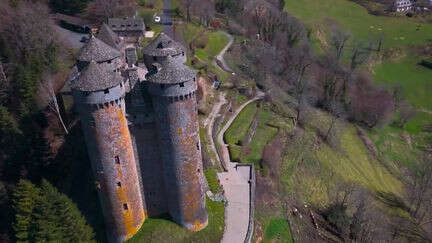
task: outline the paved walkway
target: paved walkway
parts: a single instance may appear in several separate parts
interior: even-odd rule
[[[221,92],[219,96],[218,104],[217,102],[213,107],[211,112],[204,122],[204,127],[207,127],[207,132],[208,140],[210,144],[210,147],[217,160],[216,162],[221,161],[219,157],[219,155],[216,149],[213,138],[213,130],[216,117],[218,116],[222,106],[226,103],[225,93]],[[212,164],[215,165],[215,161],[212,161]]]
[[[249,104],[260,99],[265,95],[260,91],[257,96],[241,105],[232,115],[218,135],[217,141],[221,148],[221,163],[226,164],[226,171],[218,174],[218,178],[224,190],[224,194],[227,200],[227,204],[225,208],[225,230],[221,243],[241,243],[245,241],[248,230],[250,213],[250,205],[251,201],[250,194],[250,180],[251,180],[250,176],[252,167],[244,166],[237,166],[237,164],[230,161],[228,146],[223,139],[224,134],[231,125],[240,112]]]
[[[245,242],[249,227],[251,199],[250,195],[251,186],[250,181],[251,169],[254,167],[246,166],[237,166],[237,163],[231,162],[227,144],[224,143],[223,137],[226,131],[231,125],[240,112],[249,104],[264,97],[264,93],[258,91],[257,96],[241,105],[231,116],[217,136],[216,141],[221,149],[221,154],[217,153],[213,138],[213,130],[215,119],[218,115],[222,106],[226,103],[225,94],[220,94],[218,103],[214,105],[211,112],[203,124],[207,127],[207,134],[210,140],[210,145],[218,160],[225,171],[217,174],[218,178],[224,190],[224,195],[227,200],[227,204],[225,208],[225,225],[224,234],[221,243],[241,243]],[[216,57],[222,67],[215,65],[227,72],[232,73],[232,69],[229,68],[225,61],[223,56],[232,44],[234,39],[229,33],[224,33],[228,36],[229,42]]]

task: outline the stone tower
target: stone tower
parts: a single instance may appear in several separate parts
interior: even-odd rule
[[[128,80],[122,77],[124,59],[120,52],[93,36],[82,49],[78,57],[75,74],[70,82],[72,93],[81,121],[82,127],[98,190],[99,197],[102,207],[107,227],[108,238],[112,242],[122,242],[132,237],[140,228],[146,218],[145,206],[139,182],[139,165],[135,158],[132,142],[125,113],[125,94],[129,86]]]
[[[199,231],[208,224],[208,216],[205,207],[205,196],[203,188],[203,175],[200,140],[199,140],[196,93],[197,87],[196,74],[193,70],[184,65],[185,57],[184,51],[181,45],[162,33],[144,49],[144,60],[149,71],[145,84],[147,90],[151,97],[156,121],[159,144],[162,160],[163,174],[166,198],[168,210],[172,218],[179,224],[193,231]]]

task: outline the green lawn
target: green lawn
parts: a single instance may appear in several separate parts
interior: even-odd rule
[[[257,109],[256,102],[252,102],[252,103],[246,106],[239,114],[228,129],[227,130],[224,135],[225,141],[228,144],[235,144],[239,142],[247,133],[255,115],[257,111]]]
[[[226,35],[221,31],[218,31],[214,32],[209,32],[208,35],[208,42],[204,49],[197,49],[195,55],[200,59],[207,62],[211,63],[214,57],[225,47],[228,42],[228,39]]]
[[[285,6],[286,11],[310,25],[319,25],[320,28],[324,27],[326,19],[331,19],[337,22],[352,33],[355,38],[364,41],[374,37],[384,36],[384,43],[385,47],[391,47],[405,45],[422,44],[427,40],[432,38],[432,24],[421,24],[420,30],[416,30],[419,23],[414,20],[403,17],[386,17],[370,15],[365,8],[351,1],[345,0],[287,0]]]
[[[290,226],[288,221],[284,219],[280,218],[274,218],[265,223],[264,230],[264,238],[262,242],[265,243],[275,242],[292,243],[293,241]]]
[[[138,233],[131,239],[127,243],[174,243],[185,242],[219,243],[222,237],[224,226],[224,204],[220,202],[213,202],[208,199],[206,200],[209,217],[209,223],[206,228],[198,232],[191,232],[185,229],[171,221],[170,220],[149,218],[145,222]]]
[[[261,160],[263,151],[268,142],[272,140],[276,135],[278,131],[278,128],[267,125],[275,118],[272,112],[265,108],[261,108],[258,112],[258,125],[255,134],[245,150],[242,155],[242,161],[249,163],[253,163],[257,166]]]
[[[206,178],[211,192],[213,193],[217,193],[221,191],[222,188],[218,181],[217,174],[217,170],[214,168],[209,168],[204,171],[204,173]]]
[[[416,117],[406,124],[405,129],[411,133],[416,133],[420,132],[423,126],[428,123],[430,124],[432,120],[432,113],[427,111],[432,111],[432,101],[431,97],[432,91],[432,70],[419,65],[417,63],[421,61],[421,57],[409,56],[398,61],[392,62],[387,62],[376,66],[374,70],[375,76],[375,80],[379,83],[394,86],[398,85],[402,88],[404,97],[413,105],[418,109]]]
[[[255,101],[245,107],[243,110],[234,121],[225,134],[225,140],[229,146],[229,149],[231,160],[246,163],[253,163],[258,165],[261,160],[263,151],[266,144],[275,137],[278,131],[277,124],[271,124],[273,123],[277,123],[278,118],[276,114],[271,111],[268,107],[257,107]],[[249,144],[242,146],[236,145],[246,137],[255,116],[258,122],[255,134]]]

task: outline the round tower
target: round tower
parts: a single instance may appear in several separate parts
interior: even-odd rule
[[[120,73],[119,60],[119,52],[93,37],[82,50],[78,58],[78,62],[80,73],[71,83],[72,92],[79,115],[89,154],[104,215],[107,228],[109,242],[122,242],[132,237],[140,228],[146,218],[145,206],[142,199],[138,176],[138,171],[127,120],[125,114],[125,80]]]
[[[206,227],[208,220],[208,216],[205,207],[205,196],[202,185],[203,167],[202,169],[201,147],[199,138],[198,125],[196,93],[197,88],[196,73],[192,70],[184,65],[178,58],[168,55],[162,58],[162,62],[155,64],[153,70],[148,77],[147,88],[152,97],[157,124],[163,164],[164,176],[169,212],[172,217],[176,222],[192,231],[198,231]]]

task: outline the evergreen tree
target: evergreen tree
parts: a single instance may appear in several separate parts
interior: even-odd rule
[[[93,231],[79,211],[77,207],[68,197],[61,193],[46,180],[43,180],[39,189],[30,182],[22,179],[18,184],[14,194],[13,203],[13,207],[16,213],[13,227],[16,236],[17,242],[93,242],[94,236]]]
[[[86,8],[89,1],[90,0],[50,0],[50,5],[53,10],[66,14],[74,14],[83,12]]]
[[[36,205],[40,198],[40,193],[38,189],[30,182],[26,180],[20,180],[17,185],[12,198],[13,208],[15,212],[15,221],[13,224],[13,228],[15,232],[15,235],[17,242],[28,242],[32,237],[31,227],[32,221],[33,212]]]
[[[0,105],[0,146],[6,151],[10,151],[9,148],[13,148],[15,141],[21,132],[15,119],[14,118],[8,111],[5,107]]]

